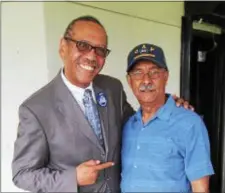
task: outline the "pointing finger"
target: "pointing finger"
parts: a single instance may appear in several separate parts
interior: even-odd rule
[[[102,170],[113,166],[115,164],[112,162],[108,162],[94,166],[92,167],[96,170]]]

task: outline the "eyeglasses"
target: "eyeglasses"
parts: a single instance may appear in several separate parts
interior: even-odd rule
[[[143,70],[136,70],[129,72],[129,74],[132,78],[136,80],[140,80],[143,79],[146,74],[147,74],[149,78],[154,79],[158,79],[160,77],[160,73],[165,72],[165,70],[163,69],[155,69],[148,72],[144,72]]]
[[[76,44],[77,49],[81,52],[90,52],[93,48],[94,50],[96,55],[100,56],[101,57],[106,58],[110,52],[110,50],[106,48],[95,46],[90,45],[90,44],[85,41],[80,41],[72,39],[68,37],[64,37],[65,40],[70,41]]]

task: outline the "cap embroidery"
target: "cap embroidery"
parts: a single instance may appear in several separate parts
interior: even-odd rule
[[[152,47],[150,48],[150,52],[154,51],[156,49]]]
[[[134,53],[137,54],[138,54],[138,48],[137,51],[136,49]]]
[[[136,59],[144,56],[148,56],[155,57],[155,55],[153,54],[143,54],[139,55],[133,58]]]

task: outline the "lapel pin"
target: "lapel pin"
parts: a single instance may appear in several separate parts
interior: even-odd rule
[[[105,94],[102,92],[101,92],[97,94],[96,98],[97,102],[100,106],[105,107],[107,104],[107,100]]]

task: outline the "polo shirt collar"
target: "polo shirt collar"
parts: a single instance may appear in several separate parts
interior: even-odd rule
[[[159,109],[156,113],[152,118],[152,119],[148,121],[145,125],[146,125],[152,120],[156,118],[158,118],[162,120],[168,121],[169,120],[171,115],[173,111],[176,106],[175,102],[172,96],[169,94],[166,102],[163,106],[159,108]],[[134,116],[134,119],[138,120],[142,120],[142,114],[141,107],[140,107]]]

